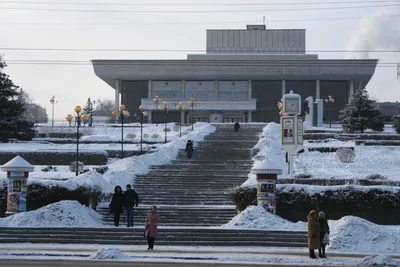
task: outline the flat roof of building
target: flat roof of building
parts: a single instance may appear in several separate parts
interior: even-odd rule
[[[294,59],[244,60],[246,59],[234,60],[209,59],[173,60],[92,60],[95,74],[115,89],[116,80],[162,80],[164,81],[173,80],[271,80],[354,80],[355,84],[367,84],[374,74],[378,61],[377,59],[310,59],[292,58]]]

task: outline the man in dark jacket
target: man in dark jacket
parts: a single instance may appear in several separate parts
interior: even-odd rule
[[[126,212],[127,222],[127,227],[130,227],[134,225],[134,208],[135,206],[138,207],[139,199],[137,192],[130,187],[132,186],[128,184],[126,187],[126,191],[124,193],[124,208]]]

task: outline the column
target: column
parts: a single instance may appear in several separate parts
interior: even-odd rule
[[[218,80],[214,80],[214,95],[217,99],[218,98],[219,90],[219,84]]]
[[[252,99],[252,82],[250,79],[248,82],[248,98],[249,100]]]
[[[349,82],[349,97],[348,101],[349,103],[351,99],[354,94],[354,82],[355,81],[351,80]]]
[[[320,80],[316,80],[316,99],[320,99]]]
[[[152,92],[152,80],[149,80],[148,83],[148,97],[149,99],[153,99]]]
[[[185,104],[186,101],[185,100],[186,95],[185,92],[185,80],[182,80],[181,83],[181,95],[183,99],[182,102],[183,103]]]
[[[120,105],[120,100],[121,84],[121,80],[116,80],[115,88],[115,92],[114,109],[117,110],[118,110]]]
[[[185,111],[182,111],[180,115],[181,116],[180,121],[181,119],[181,125],[184,125],[185,123]]]
[[[148,123],[151,124],[152,122],[152,111],[149,110],[148,113]]]
[[[248,123],[252,122],[252,112],[250,109],[248,112]]]
[[[286,82],[287,81],[283,80],[281,82],[281,90],[282,98],[286,93]]]

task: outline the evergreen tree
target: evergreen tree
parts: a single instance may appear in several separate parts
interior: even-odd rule
[[[83,109],[84,113],[88,114],[89,118],[89,127],[91,127],[93,122],[93,118],[92,118],[94,111],[94,107],[92,102],[90,98],[91,97],[89,97],[86,104]]]
[[[381,127],[380,119],[381,113],[376,106],[376,101],[369,99],[369,95],[365,88],[358,88],[354,94],[350,101],[346,106],[339,114],[339,118],[343,125],[343,130],[346,132],[359,132],[363,133],[367,129],[372,129],[376,130]]]
[[[34,123],[29,121],[25,120],[22,115],[24,111],[24,101],[21,89],[15,85],[3,71],[6,66],[5,61],[4,63],[0,57],[0,142],[7,142],[9,138],[13,138],[21,140],[30,140],[34,137],[35,133],[34,127]]]

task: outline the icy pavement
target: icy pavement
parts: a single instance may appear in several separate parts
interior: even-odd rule
[[[260,264],[270,264],[286,266],[291,265],[314,266],[384,266],[382,265],[373,265],[376,258],[376,263],[391,263],[398,264],[400,259],[400,254],[394,255],[382,255],[378,257],[370,257],[366,259],[365,257],[376,254],[340,253],[327,251],[328,259],[309,259],[307,249],[292,249],[249,247],[178,247],[156,246],[154,251],[150,252],[146,250],[147,246],[114,246],[111,248],[105,245],[70,245],[50,244],[46,245],[36,244],[0,244],[0,260],[8,259],[19,260],[69,260],[102,261],[107,260],[137,262],[163,262],[208,263],[222,263],[227,264],[231,263]],[[367,263],[371,265],[362,265]]]

